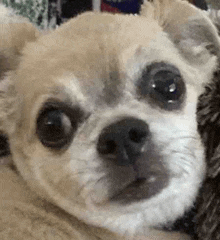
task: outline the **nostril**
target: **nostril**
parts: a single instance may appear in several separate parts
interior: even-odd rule
[[[117,145],[116,144],[114,140],[107,140],[105,141],[104,141],[100,143],[99,144],[98,148],[98,152],[102,154],[111,154],[115,152],[116,150]]]
[[[147,133],[147,132],[142,130],[136,129],[135,130],[134,128],[130,130],[128,134],[129,134],[129,139],[134,142],[137,143],[141,143],[146,139]]]

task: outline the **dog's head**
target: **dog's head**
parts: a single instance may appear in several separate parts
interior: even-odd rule
[[[155,226],[174,220],[192,205],[203,177],[204,169],[203,149],[197,132],[196,115],[197,98],[201,91],[203,84],[211,79],[217,64],[213,53],[218,54],[216,50],[219,45],[216,30],[204,13],[185,2],[176,0],[158,0],[153,3],[145,3],[142,10],[142,16],[124,15],[115,15],[100,13],[86,13],[81,15],[25,47],[19,67],[10,76],[11,85],[8,89],[6,103],[10,110],[7,118],[3,125],[9,139],[14,163],[22,176],[34,191],[78,218],[89,223],[118,231],[133,231],[142,225]]]

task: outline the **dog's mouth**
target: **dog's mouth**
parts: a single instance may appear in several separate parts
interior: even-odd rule
[[[170,174],[165,164],[163,159],[157,152],[153,151],[146,151],[137,159],[136,163],[132,164],[128,166],[122,166],[120,167],[113,164],[106,167],[108,170],[109,181],[111,182],[109,193],[108,201],[112,202],[116,202],[122,204],[128,204],[151,198],[160,193],[163,189],[167,187],[170,181]]]
[[[128,204],[131,202],[133,202],[151,198],[152,197],[159,193],[165,188],[166,188],[168,184],[168,180],[167,176],[164,174],[156,176],[140,177],[137,178],[121,190],[120,190],[116,193],[110,198],[110,201],[116,201],[124,204]]]
[[[131,198],[132,196],[132,200],[134,198],[138,199],[138,195],[140,197],[138,193],[140,190],[144,188],[144,184],[146,184],[146,178],[142,177],[144,178],[138,178],[132,182],[127,185],[123,190],[121,190],[111,198],[112,201],[121,199],[119,198],[127,199],[127,200]]]

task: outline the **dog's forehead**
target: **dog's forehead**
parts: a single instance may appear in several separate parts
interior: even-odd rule
[[[148,47],[150,42],[154,41],[159,37],[162,30],[156,21],[150,18],[130,15],[119,15],[86,13],[72,20],[53,32],[40,38],[38,42],[30,45],[24,53],[25,57],[23,63],[17,73],[19,79],[16,81],[17,87],[23,92],[28,90],[28,94],[22,93],[26,96],[30,96],[30,89],[35,92],[35,96],[52,90],[53,86],[56,90],[60,86],[68,86],[71,80],[74,84],[79,86],[78,90],[88,95],[100,95],[105,96],[107,102],[120,95],[117,91],[119,90],[119,85],[123,83],[123,68],[121,58],[128,51],[128,60],[138,46]]]

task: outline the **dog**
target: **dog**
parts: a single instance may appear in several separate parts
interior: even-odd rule
[[[17,59],[18,63],[13,69],[7,71],[1,83],[2,88],[0,116],[1,130],[8,138],[12,162],[1,166],[1,190],[0,239],[39,239],[43,240],[58,239],[91,239],[114,240],[129,239],[191,239],[182,233],[163,231],[163,226],[169,225],[192,207],[205,174],[204,148],[197,130],[196,114],[197,98],[202,93],[204,84],[210,81],[217,67],[218,49],[220,44],[216,28],[206,14],[187,2],[178,0],[156,0],[152,2],[144,2],[140,16],[89,12],[80,15],[47,34],[38,37],[33,41],[26,41]]]

